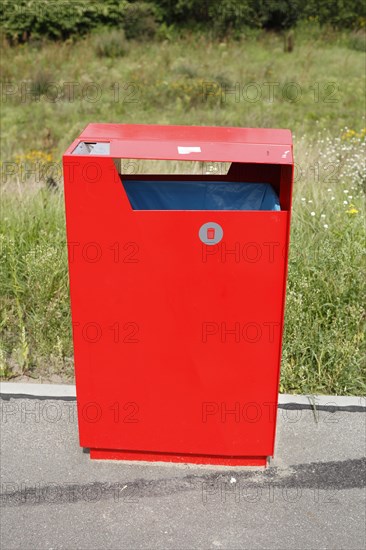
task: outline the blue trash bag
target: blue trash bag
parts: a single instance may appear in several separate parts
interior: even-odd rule
[[[221,181],[164,181],[142,180],[123,180],[123,184],[132,207],[135,210],[270,210],[280,210],[280,205],[278,195],[269,183],[248,183]]]

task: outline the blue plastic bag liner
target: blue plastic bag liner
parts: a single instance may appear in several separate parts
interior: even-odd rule
[[[135,210],[270,210],[281,210],[278,196],[271,185],[267,183],[248,183],[221,181],[179,181],[123,180],[123,184],[132,207]]]

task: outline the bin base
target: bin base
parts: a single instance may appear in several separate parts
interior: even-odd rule
[[[149,461],[153,462],[158,461],[180,463],[189,463],[207,465],[242,466],[261,466],[265,467],[267,463],[267,456],[234,456],[236,457],[186,454],[164,453],[154,453],[142,451],[115,450],[101,449],[90,449],[90,459],[109,460]]]

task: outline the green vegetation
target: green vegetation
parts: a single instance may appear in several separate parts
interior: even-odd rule
[[[108,26],[124,30],[128,38],[138,38],[145,39],[156,34],[159,30],[163,33],[185,29],[202,30],[221,37],[230,35],[239,39],[247,29],[286,30],[300,23],[309,21],[318,23],[322,27],[330,27],[338,30],[363,28],[366,23],[366,5],[358,0],[289,0],[152,0],[148,1],[118,0],[66,0],[59,2],[52,0],[3,0],[0,9],[0,25],[5,35],[9,40],[23,42],[44,37],[54,39],[65,39],[69,37],[79,37],[101,26]]]
[[[353,32],[340,32],[308,24],[299,25],[294,32],[294,52],[284,54],[283,39],[279,34],[250,29],[240,38],[214,40],[199,32],[188,32],[180,36],[166,24],[157,28],[157,39],[147,43],[129,39],[126,29],[101,29],[75,41],[55,42],[30,42],[12,47],[5,45],[2,58],[2,215],[0,231],[2,260],[1,285],[1,372],[6,379],[21,374],[49,377],[57,372],[65,378],[72,376],[72,351],[61,171],[60,164],[62,152],[89,122],[106,122],[288,127],[295,133],[296,174],[281,391],[339,394],[363,394],[365,390],[364,340],[362,326],[365,316],[363,306],[365,286],[362,276],[364,230],[362,221],[365,211],[364,198],[366,177],[364,164],[365,142],[363,55]]]
[[[323,394],[364,394],[366,377],[364,324],[365,316],[364,298],[366,288],[364,275],[365,259],[365,230],[364,226],[365,208],[364,200],[366,177],[364,160],[366,151],[366,129],[360,134],[348,130],[339,137],[322,139],[319,134],[311,143],[306,137],[296,140],[295,149],[297,160],[305,171],[299,173],[295,186],[287,294],[286,319],[282,368],[281,389],[287,392],[317,392]]]
[[[118,31],[106,31],[92,34],[76,42],[47,43],[43,46],[27,44],[16,47],[4,47],[2,58],[2,84],[3,157],[9,161],[31,149],[52,152],[57,159],[83,127],[91,121],[144,122],[246,126],[289,127],[299,136],[306,134],[310,137],[322,127],[336,137],[345,126],[357,130],[363,127],[364,87],[362,53],[347,48],[346,38],[334,33],[323,35],[316,30],[311,38],[304,30],[295,34],[295,50],[290,54],[283,52],[283,39],[275,33],[266,33],[238,41],[214,41],[201,34],[189,34],[186,38],[145,43],[127,41],[121,32],[117,47]]]

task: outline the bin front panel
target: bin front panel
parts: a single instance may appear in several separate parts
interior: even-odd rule
[[[91,165],[91,158],[65,157],[65,192],[70,281],[80,440],[83,447],[169,453],[183,453],[237,456],[263,456],[273,454],[282,332],[288,239],[289,213],[257,211],[133,211],[111,159],[98,159],[97,167]],[[200,228],[206,223],[221,226],[223,233],[221,241],[213,245],[204,245],[199,236]]]

